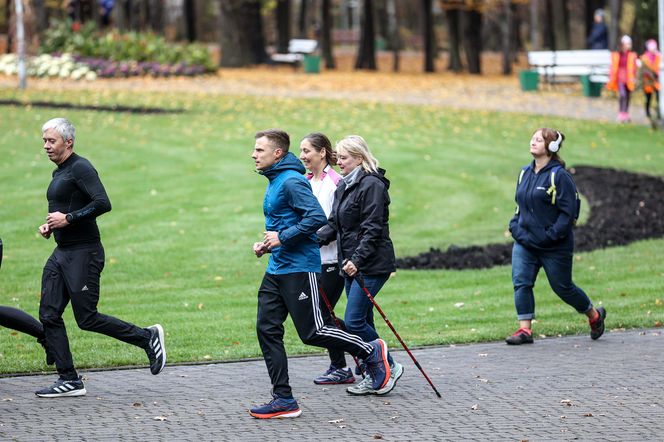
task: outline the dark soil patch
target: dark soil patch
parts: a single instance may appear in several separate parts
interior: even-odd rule
[[[11,100],[0,100],[0,105],[28,106],[61,109],[86,110],[116,112],[139,114],[171,114],[184,112],[184,109],[171,109],[152,107],[137,107],[118,105],[80,105],[68,103],[61,103],[40,101],[24,102],[9,99]]]
[[[638,240],[664,237],[664,179],[642,174],[637,174],[620,170],[583,166],[579,166],[569,170],[573,175],[579,191],[587,200],[590,207],[582,207],[581,211],[590,209],[590,215],[585,224],[575,228],[575,251],[589,251],[602,248],[625,245]],[[476,269],[511,264],[512,242],[482,246],[459,247],[452,245],[445,251],[435,248],[416,256],[397,259],[397,267],[404,269]]]

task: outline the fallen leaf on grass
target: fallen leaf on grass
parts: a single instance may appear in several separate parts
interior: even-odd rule
[[[662,325],[663,325],[661,321],[656,321],[654,324],[655,327],[662,327]]]
[[[457,308],[460,308],[464,306],[465,304],[462,302],[458,302],[453,305]]]

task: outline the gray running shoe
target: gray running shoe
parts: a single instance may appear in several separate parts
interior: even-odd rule
[[[376,394],[376,391],[372,387],[373,380],[369,374],[364,379],[357,384],[349,387],[345,390],[350,394],[355,395],[365,395]]]
[[[403,375],[404,369],[402,365],[395,361],[394,361],[393,365],[390,366],[391,372],[390,378],[385,386],[379,390],[375,391],[375,394],[380,395],[384,395],[388,393],[394,389],[399,378]]]

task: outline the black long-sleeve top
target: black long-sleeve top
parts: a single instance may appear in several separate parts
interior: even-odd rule
[[[111,210],[111,204],[106,192],[97,172],[88,160],[72,152],[70,157],[62,163],[58,167],[53,173],[53,178],[47,190],[48,208],[49,213],[58,211],[67,214],[71,213],[71,224],[63,228],[54,230],[53,235],[58,246],[63,247],[100,242],[100,234],[95,218]]]

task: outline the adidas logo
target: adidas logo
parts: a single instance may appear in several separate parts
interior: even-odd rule
[[[80,290],[83,291],[87,291],[89,290],[87,286],[88,285],[84,285],[84,287]]]
[[[336,266],[332,266],[334,267],[328,267],[326,268],[326,272],[331,272],[337,270]]]
[[[305,300],[309,298],[304,292],[301,292],[301,293],[298,298],[299,301]]]

